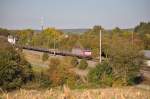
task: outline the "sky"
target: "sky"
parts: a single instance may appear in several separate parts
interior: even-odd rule
[[[103,28],[110,29],[117,27],[124,28],[132,28],[134,27],[141,22],[149,22],[150,20],[150,0],[0,0],[0,27],[4,28],[13,29],[24,29],[28,28],[35,29],[40,29],[41,27],[41,19],[43,16],[44,25],[45,29],[47,27],[53,27],[61,29],[74,28],[90,28],[94,26],[95,25],[101,25]]]

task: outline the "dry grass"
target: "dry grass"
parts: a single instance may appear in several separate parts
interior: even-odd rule
[[[44,62],[42,61],[42,57],[43,53],[41,52],[34,51],[28,50],[23,50],[23,53],[27,61],[34,65],[40,66],[44,66],[44,67],[48,66],[49,62],[48,61]]]
[[[136,88],[135,87],[131,87],[115,88],[96,89],[92,89],[74,90],[70,90],[68,87],[64,86],[63,90],[53,89],[40,91],[36,90],[28,90],[22,89],[15,91],[7,93],[3,92],[0,95],[1,95],[0,99],[2,98],[3,99],[150,99],[150,91]]]

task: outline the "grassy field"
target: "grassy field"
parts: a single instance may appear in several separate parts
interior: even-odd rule
[[[65,87],[61,89],[37,90],[28,90],[22,89],[6,93],[7,92],[2,92],[0,95],[0,99],[150,99],[150,92],[149,90],[139,89],[141,88],[129,87],[113,88],[95,89],[81,89],[71,90],[67,87]]]
[[[61,88],[43,89],[37,88],[38,84],[36,86],[36,83],[34,83],[29,84],[24,87],[21,88],[23,89],[13,91],[11,92],[1,92],[0,97],[0,99],[2,98],[3,99],[150,99],[150,89],[146,90],[147,88],[148,87],[144,88],[132,86],[128,87],[110,88],[89,89],[70,89],[67,87]],[[27,60],[30,60],[31,63],[35,63],[36,64],[32,65],[33,71],[36,73],[45,72],[48,70],[48,66],[44,66],[47,65],[48,65],[48,61],[44,62],[43,63],[41,59],[42,55],[41,53],[35,53],[31,51],[26,51],[25,49],[24,53]],[[76,67],[74,70],[80,74],[80,72],[82,73],[85,71],[79,71]],[[44,64],[43,66],[39,66],[40,64]]]

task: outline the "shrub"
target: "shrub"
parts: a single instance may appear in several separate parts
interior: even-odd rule
[[[67,84],[69,86],[73,87],[75,84],[76,80],[76,76],[73,71],[70,70],[69,67],[62,63],[64,61],[59,60],[61,59],[55,58],[51,58],[50,60],[49,69],[49,71],[48,69],[50,79],[52,82],[52,86],[63,86],[63,84]]]
[[[86,60],[84,59],[82,59],[79,64],[78,68],[83,70],[87,68],[88,66],[88,64]]]
[[[113,72],[112,71],[112,67],[106,62],[105,62],[101,64],[97,64],[95,68],[91,69],[88,74],[88,81],[94,84],[98,84],[102,86],[111,86],[113,82],[112,76]]]
[[[40,87],[44,87],[45,88],[50,87],[51,83],[51,82],[48,75],[47,75],[42,72],[40,73],[40,77],[38,78],[40,86]]]
[[[9,90],[10,89],[19,88],[22,84],[28,82],[26,81],[31,80],[32,76],[32,71],[31,66],[24,58],[20,56],[20,54],[16,52],[12,46],[8,43],[6,39],[2,38],[0,38],[0,43],[2,47],[0,47],[0,79],[1,77],[0,82],[0,87],[3,89]]]
[[[0,28],[0,36],[4,36],[7,37],[10,33],[10,31],[6,29],[2,28]]]
[[[32,66],[33,72],[33,76],[32,81],[27,83],[26,85],[22,86],[23,88],[27,89],[31,89],[46,88],[50,88],[51,86],[51,82],[49,78],[48,72],[48,68],[46,67],[36,66]]]
[[[75,67],[78,65],[78,59],[75,57],[74,56],[71,60],[71,64],[74,68]]]
[[[47,53],[43,53],[42,60],[43,62],[48,60],[49,56]]]

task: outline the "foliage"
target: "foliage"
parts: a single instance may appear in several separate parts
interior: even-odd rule
[[[57,86],[61,85],[62,87],[63,84],[67,84],[68,86],[73,87],[75,84],[76,80],[76,76],[73,71],[72,71],[67,67],[69,66],[66,66],[62,60],[55,58],[51,58],[50,61],[49,68],[48,72],[51,73],[49,75],[51,82],[52,80],[52,84],[53,86]]]
[[[40,33],[34,36],[33,36],[32,40],[31,45],[36,46],[44,47],[49,48],[55,48],[53,47],[58,48],[58,44],[60,41],[60,39],[63,33],[59,31],[54,28],[47,28],[45,29]],[[55,42],[55,46],[54,44]]]
[[[6,29],[0,28],[0,36],[4,36],[7,37],[10,33],[10,31]]]
[[[1,37],[0,40],[1,46],[3,47],[0,47],[0,79],[1,77],[0,82],[0,87],[3,89],[9,89],[7,90],[20,87],[21,85],[29,80],[31,80],[32,76],[32,72],[30,64],[22,57],[21,57],[19,53],[17,53],[13,47],[7,42],[7,40]]]
[[[69,34],[67,38],[65,37],[63,37],[60,41],[59,45],[59,49],[63,50],[67,50],[70,51],[74,46],[78,40],[79,39],[79,35],[75,34],[70,34],[70,36]]]
[[[18,44],[25,45],[29,45],[30,44],[34,33],[33,30],[29,29],[24,29],[26,30],[21,30],[16,32],[16,37],[20,38],[18,40]]]
[[[117,27],[113,29],[112,32],[114,34],[120,34],[124,32],[118,27]]]
[[[103,80],[104,78],[105,80],[103,81],[102,79],[100,80],[96,80],[99,78],[101,74],[101,71],[97,69],[99,67],[95,67],[97,68],[93,70],[93,73],[90,73],[92,80],[92,82],[99,83],[105,82],[104,83],[104,84],[109,85],[109,84],[115,86],[124,85],[128,85],[136,83],[137,75],[139,75],[140,66],[143,64],[143,53],[140,51],[143,50],[143,46],[141,40],[137,37],[132,40],[130,35],[132,34],[130,33],[123,33],[121,34],[114,34],[110,36],[106,36],[103,40],[103,45],[102,43],[103,48],[102,50],[106,57],[106,61],[110,64],[106,64],[108,65],[110,66],[107,66],[112,68],[112,72],[111,76],[104,76]],[[110,80],[111,83],[107,84]],[[106,72],[106,70],[102,71],[105,72]],[[95,75],[97,76],[94,77],[94,75]],[[101,64],[104,65],[106,65],[105,64]],[[101,69],[103,67],[102,65]],[[93,79],[97,79],[95,80],[93,80]]]
[[[49,57],[50,56],[46,53],[43,53],[42,60],[43,61],[47,61]]]
[[[40,76],[37,76],[36,80],[37,78],[39,85],[40,83],[40,87],[42,87],[47,88],[51,86],[51,82],[48,75],[42,72],[38,75]],[[36,76],[35,75],[35,77],[36,77]]]
[[[141,51],[143,47],[142,47],[141,43],[135,43],[129,42],[131,41],[127,39],[122,37],[114,36],[111,40],[111,45],[107,45],[109,46],[109,52],[108,52],[110,64],[112,65],[113,71],[116,81],[117,81],[117,79],[120,81],[122,81],[122,84],[125,85],[129,84],[128,81],[133,78],[133,79],[138,75],[140,67],[143,63],[143,54],[139,52]],[[115,46],[116,45],[118,46]]]
[[[31,82],[29,82],[23,86],[22,87],[26,89],[31,89],[46,88],[50,88],[51,86],[51,82],[49,78],[48,71],[48,67],[34,66],[32,66],[33,73],[33,77]]]
[[[102,29],[103,30],[101,26],[94,26],[93,29],[92,29],[88,31],[82,35],[80,37],[79,42],[81,43],[83,47],[87,49],[91,49],[92,51],[92,53],[93,57],[97,57],[98,56],[99,48],[99,30]]]
[[[78,68],[84,70],[88,67],[88,64],[86,60],[84,59],[82,59],[79,64]]]
[[[72,57],[74,58],[71,58],[71,64],[74,68],[75,67],[78,65],[78,59],[76,57]]]
[[[96,67],[90,70],[88,76],[88,81],[92,83],[97,84],[101,86],[112,86],[113,80],[112,76],[113,76],[112,66],[111,68],[110,64],[107,63],[109,62],[105,62],[101,64],[97,64]]]
[[[144,45],[145,49],[150,49],[150,22],[146,23],[142,22],[137,26],[135,27],[134,31],[139,34],[144,42]]]

